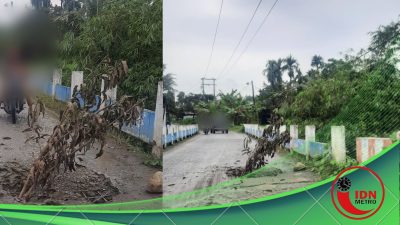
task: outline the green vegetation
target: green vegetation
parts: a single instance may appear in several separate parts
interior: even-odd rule
[[[370,32],[371,40],[368,48],[346,54],[339,58],[330,58],[326,60],[318,54],[312,56],[309,70],[305,72],[301,71],[298,61],[291,55],[281,58],[268,60],[262,73],[266,80],[266,84],[256,97],[256,106],[252,104],[251,98],[241,96],[237,91],[233,90],[229,93],[220,93],[216,99],[206,97],[202,95],[190,95],[180,92],[175,102],[175,94],[171,94],[171,102],[169,106],[172,118],[178,120],[189,112],[194,114],[219,111],[223,112],[229,116],[235,125],[234,129],[239,129],[236,125],[247,123],[269,124],[274,113],[284,118],[284,124],[298,124],[300,137],[304,136],[304,125],[316,124],[317,132],[317,140],[321,142],[330,142],[330,127],[334,125],[344,125],[346,129],[346,144],[349,155],[355,158],[355,138],[365,136],[393,137],[395,132],[400,130],[400,106],[398,102],[400,95],[400,19],[387,25],[381,26],[375,32]]]
[[[334,160],[332,158],[329,154],[325,154],[322,156],[314,158],[307,159],[302,155],[293,151],[292,151],[289,156],[293,158],[294,160],[302,162],[304,165],[312,171],[318,173],[321,177],[322,180],[326,179],[332,176],[334,176],[338,174],[344,169],[358,164],[355,160],[350,157],[347,157],[347,159],[345,163],[338,163]]]
[[[236,126],[232,126],[228,129],[231,131],[240,133],[244,133],[244,126],[242,125],[234,125]]]
[[[367,50],[362,50],[358,53],[353,55],[346,55],[339,59],[328,59],[326,63],[321,56],[316,55],[312,58],[310,70],[303,75],[297,66],[290,70],[285,59],[269,60],[266,65],[264,72],[269,84],[262,90],[257,98],[259,108],[263,110],[261,121],[267,123],[270,113],[276,112],[284,118],[286,124],[297,124],[301,127],[310,124],[315,124],[317,128],[317,141],[330,142],[330,126],[335,125],[344,125],[346,129],[346,145],[351,157],[355,157],[355,137],[372,136],[388,137],[395,131],[400,129],[400,105],[398,101],[400,94],[399,52],[400,48],[400,20],[386,26],[382,26],[376,31],[371,33],[371,43]],[[288,82],[283,81],[282,77],[286,71],[290,78]],[[289,56],[291,62],[295,61]]]
[[[57,46],[59,55],[57,59],[57,66],[63,70],[63,84],[69,85],[71,71],[76,70],[84,71],[85,83],[97,83],[100,90],[101,75],[110,73],[109,67],[104,66],[105,63],[114,64],[122,60],[128,61],[128,76],[119,86],[118,95],[130,95],[137,99],[146,98],[146,108],[154,109],[157,89],[157,82],[162,79],[162,0],[117,0],[113,1],[97,0],[61,0],[61,7],[50,5],[50,1],[42,0],[36,0],[31,3],[38,9],[47,13],[57,28],[57,35],[58,39]]]

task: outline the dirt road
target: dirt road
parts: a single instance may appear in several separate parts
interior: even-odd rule
[[[298,162],[285,150],[283,150],[270,159],[268,164],[259,171],[245,178],[228,177],[226,173],[229,168],[243,167],[246,163],[247,155],[242,155],[244,134],[232,133],[227,134],[198,135],[188,140],[173,147],[164,154],[164,193],[163,208],[170,208],[193,207],[229,203],[258,198],[304,187],[320,180],[320,176],[305,167],[299,171],[295,170],[294,167]],[[253,148],[256,141],[252,141]],[[189,192],[191,193],[179,194],[183,192]]]
[[[210,186],[229,179],[226,174],[226,170],[231,167],[237,167],[245,165],[246,158],[242,154],[244,134],[231,132],[228,134],[220,134],[222,133],[203,135],[205,134],[199,134],[187,140],[172,147],[164,153],[163,161],[164,175],[164,195],[175,194],[194,190]]]
[[[115,202],[146,199],[161,196],[157,194],[150,194],[145,191],[146,184],[148,179],[157,169],[149,167],[143,164],[147,156],[140,149],[132,147],[117,139],[109,137],[102,157],[95,159],[96,149],[89,150],[86,155],[77,156],[79,165],[76,171],[64,173],[62,168],[51,188],[44,190],[38,190],[39,194],[28,203],[67,204]],[[16,196],[21,189],[23,181],[34,158],[39,152],[39,147],[37,143],[31,142],[25,143],[28,137],[33,136],[32,132],[21,132],[27,128],[27,110],[24,110],[18,117],[18,124],[11,124],[10,116],[0,110],[0,203],[13,203],[17,202]],[[47,112],[45,118],[41,118],[39,124],[44,128],[43,133],[50,134],[57,120]]]

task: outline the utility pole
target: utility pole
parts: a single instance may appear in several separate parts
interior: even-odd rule
[[[253,81],[245,83],[248,85],[251,84],[252,88],[252,97],[254,107],[255,105],[255,101],[254,86]]]
[[[205,86],[213,86],[213,94],[215,99],[216,95],[216,79],[214,78],[208,78],[202,77],[201,80],[202,81],[201,86],[202,92],[204,96],[205,94]],[[212,81],[212,83],[206,83],[206,81]]]
[[[252,93],[253,107],[255,119],[257,119],[256,106],[255,100],[254,87],[253,81],[250,82],[251,83],[252,89]],[[249,81],[248,83],[247,81],[247,85],[249,85]]]
[[[255,108],[255,100],[254,87],[253,81],[251,81],[252,88],[252,92],[253,104]]]

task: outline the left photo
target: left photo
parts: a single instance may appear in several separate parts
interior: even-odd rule
[[[162,15],[162,0],[16,0],[0,0],[0,204],[72,205],[129,202],[162,197],[162,132],[164,112],[163,108]]]

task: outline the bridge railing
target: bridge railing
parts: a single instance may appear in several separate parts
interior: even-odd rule
[[[310,158],[317,157],[329,153],[336,162],[346,162],[346,153],[347,155],[345,140],[345,126],[331,126],[331,139],[329,143],[316,142],[315,137],[315,133],[316,127],[313,125],[309,125],[305,126],[305,139],[298,138],[298,125],[290,125],[290,142],[284,147]],[[381,151],[386,147],[392,144],[391,138],[367,137],[356,137],[356,146],[357,161],[361,163],[367,160]],[[261,138],[263,131],[266,127],[262,127],[257,124],[244,124],[244,129],[246,133],[256,138]],[[280,133],[286,130],[286,126],[281,126]]]
[[[163,144],[165,148],[167,145],[176,143],[194,135],[198,133],[199,129],[197,124],[188,125],[184,125],[170,124],[172,125],[168,125],[164,126],[163,131]]]
[[[40,91],[47,95],[52,96],[59,101],[66,102],[70,101],[72,94],[73,87],[77,86],[80,87],[83,83],[83,72],[79,71],[73,71],[71,75],[71,86],[69,87],[61,84],[61,71],[55,69],[53,76],[53,81],[44,82],[39,85],[38,83]],[[144,109],[142,114],[141,119],[136,125],[126,124],[122,127],[122,131],[142,140],[148,143],[153,144],[154,134],[155,112],[150,110]],[[100,92],[96,99],[97,104],[90,109],[90,111],[98,111],[102,106],[98,103],[102,102]],[[116,99],[116,87],[115,90],[107,90],[106,93],[108,98],[112,101]],[[84,105],[85,99],[81,98],[78,93],[77,97],[81,105]],[[103,93],[104,84],[102,84],[101,89]]]

